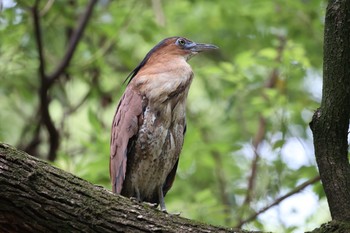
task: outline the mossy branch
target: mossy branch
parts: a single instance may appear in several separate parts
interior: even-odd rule
[[[167,214],[141,203],[136,203],[124,197],[112,193],[104,188],[92,184],[78,177],[52,166],[48,163],[27,154],[9,145],[0,142],[0,232],[119,232],[242,232],[246,232],[203,224],[177,216]]]

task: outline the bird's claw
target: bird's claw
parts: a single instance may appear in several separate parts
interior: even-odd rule
[[[130,199],[131,201],[140,203],[141,202],[138,198],[134,197],[130,197]]]
[[[182,214],[180,212],[174,213],[170,213],[166,211],[161,211],[164,213],[171,216],[179,216]]]
[[[181,212],[175,213],[170,213],[165,209],[161,209],[160,211],[166,214],[173,216],[180,216],[181,214]]]
[[[157,203],[143,202],[144,204],[150,207],[155,208],[159,205]]]

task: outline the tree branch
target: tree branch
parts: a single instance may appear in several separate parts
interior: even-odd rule
[[[89,19],[90,19],[94,7],[97,2],[97,0],[90,0],[89,4],[88,4],[84,13],[80,18],[78,25],[75,31],[74,31],[68,44],[68,47],[65,54],[60,63],[57,67],[49,77],[49,79],[48,83],[49,87],[55,82],[68,66],[71,60],[85,29]]]
[[[158,25],[164,27],[166,24],[164,13],[161,0],[152,0],[152,5],[153,11],[155,15],[156,21]]]
[[[308,186],[317,182],[320,180],[320,176],[317,176],[303,183],[292,190],[288,193],[278,198],[273,202],[265,207],[261,209],[244,220],[240,221],[235,227],[236,228],[241,228],[243,225],[256,219],[257,216],[271,208],[276,205],[277,205],[284,200],[293,195],[301,191]]]
[[[68,46],[67,50],[62,60],[55,70],[51,75],[47,75],[45,71],[45,61],[43,48],[44,48],[41,29],[39,9],[38,9],[40,0],[36,0],[34,5],[31,9],[33,17],[34,31],[35,41],[36,41],[39,58],[39,65],[40,87],[39,91],[40,103],[39,110],[40,116],[38,124],[44,124],[49,134],[49,144],[48,161],[54,161],[56,157],[57,151],[59,147],[59,142],[60,138],[59,133],[52,120],[49,110],[50,99],[49,96],[49,91],[52,85],[60,76],[64,72],[66,68],[69,64],[75,51],[76,47],[82,36],[83,32],[92,13],[93,8],[97,1],[98,0],[91,0],[88,5],[85,12],[80,19],[77,28],[72,35],[70,40]],[[37,138],[32,138],[34,139],[28,145],[37,146]]]
[[[260,113],[259,119],[259,123],[258,130],[255,135],[252,142],[254,154],[254,157],[251,166],[251,171],[250,175],[248,179],[248,186],[245,198],[243,202],[242,206],[249,206],[252,199],[252,194],[255,186],[255,182],[257,174],[258,168],[258,164],[260,157],[258,152],[258,148],[262,141],[264,140],[266,128],[266,120]],[[278,79],[279,75],[278,68],[274,68],[271,73],[269,78],[265,84],[265,88],[274,88]],[[280,43],[277,49],[277,56],[275,60],[280,63],[282,59],[283,52],[285,47],[286,39],[281,35],[278,39]],[[265,95],[263,94],[263,98],[267,99]],[[238,221],[241,222],[241,219]]]
[[[232,219],[231,210],[232,212],[232,205],[227,189],[228,186],[224,169],[220,152],[214,149],[210,149],[210,154],[213,159],[215,167],[214,169],[216,180],[217,178],[218,190],[219,194],[220,198],[219,198],[224,208],[223,209],[223,213],[225,217],[225,222],[228,226]],[[207,144],[211,143],[210,142],[210,139],[209,134],[206,130],[206,129],[197,125],[197,127],[199,127],[201,135],[202,140]],[[188,114],[188,118],[192,119],[194,123],[196,118],[193,114]]]
[[[258,164],[260,157],[259,153],[258,152],[258,148],[260,144],[263,140],[265,136],[266,126],[266,121],[264,117],[260,115],[259,118],[259,127],[257,132],[255,136],[254,137],[252,144],[253,144],[254,157],[251,166],[251,171],[250,175],[248,179],[248,185],[246,195],[242,206],[248,206],[250,203],[252,198],[252,194],[255,186],[255,182],[257,174],[258,168]]]
[[[218,184],[219,192],[221,201],[224,207],[223,211],[225,215],[225,224],[228,225],[231,221],[231,216],[232,204],[229,197],[227,190],[227,182],[225,178],[225,175],[222,162],[221,154],[216,150],[211,150],[210,153],[214,160],[215,166],[215,172]]]
[[[39,11],[38,7],[40,0],[37,0],[32,8],[32,12],[34,24],[34,33],[38,51],[39,57],[39,65],[40,87],[39,91],[40,101],[39,111],[40,113],[40,119],[39,124],[43,123],[46,127],[48,131],[49,135],[50,146],[48,156],[48,160],[53,161],[56,157],[57,150],[59,146],[59,134],[52,120],[51,116],[49,112],[49,98],[48,93],[49,87],[48,83],[49,79],[45,73],[45,62],[43,50],[42,34],[41,29]],[[35,137],[30,144],[35,145],[33,143],[36,139]]]
[[[350,109],[350,67],[349,63],[350,59],[350,1],[342,1],[330,0],[326,12],[325,23],[323,75],[323,85],[321,106],[314,114],[310,127],[313,133],[316,160],[324,189],[326,194],[332,218],[339,221],[350,221],[350,168],[348,156],[348,136]]]
[[[7,232],[107,232],[224,232],[249,232],[213,226],[192,221],[178,216],[166,214],[145,204],[134,202],[127,198],[112,193],[104,188],[94,185],[71,174],[58,169],[43,161],[33,157],[6,144],[0,143],[0,232]]]
[[[39,11],[38,7],[40,0],[36,0],[34,5],[31,10],[32,10],[33,20],[34,27],[34,31],[35,39],[37,47],[39,59],[39,73],[42,83],[46,79],[45,70],[45,63],[43,49],[42,34],[41,30],[40,21]]]

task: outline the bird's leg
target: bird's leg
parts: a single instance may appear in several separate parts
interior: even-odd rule
[[[139,189],[137,188],[139,187],[135,187],[136,197],[139,202],[141,202],[141,198]]]
[[[157,207],[158,204],[156,203],[143,202],[141,198],[140,192],[138,188],[136,187],[135,186],[134,193],[135,195],[136,193],[136,197],[134,196],[130,197],[130,201],[131,200],[135,202],[146,204],[146,205],[155,208],[153,207]]]
[[[141,202],[141,198],[139,189],[138,189],[136,186],[134,190],[136,194],[136,197],[132,196],[134,197],[130,197],[131,200],[137,202]]]
[[[161,211],[167,214],[169,214],[166,209],[164,198],[163,189],[161,186],[158,190],[158,194],[160,209]],[[180,216],[180,213],[172,213],[169,215],[173,215]]]
[[[161,185],[158,190],[158,193],[159,203],[161,211],[167,213],[167,212],[164,199],[163,191],[163,187]]]

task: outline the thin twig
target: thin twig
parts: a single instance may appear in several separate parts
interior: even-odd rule
[[[251,173],[248,179],[248,186],[246,195],[245,199],[243,203],[243,206],[248,206],[251,201],[252,197],[252,193],[254,189],[256,176],[257,176],[258,164],[260,157],[259,153],[258,152],[258,148],[260,144],[263,140],[265,135],[266,127],[266,122],[265,118],[260,115],[259,118],[259,127],[257,132],[254,138],[252,143],[253,145],[254,158],[251,165]]]
[[[293,195],[301,191],[308,186],[317,182],[320,180],[320,176],[317,176],[303,183],[292,190],[288,193],[280,197],[275,200],[270,204],[261,209],[244,220],[240,221],[235,228],[240,228],[245,224],[256,219],[257,216],[266,211],[274,206],[278,205],[279,203]]]
[[[90,0],[90,1],[84,13],[80,18],[78,25],[76,29],[73,33],[68,45],[68,47],[64,56],[59,64],[49,77],[49,81],[48,83],[49,87],[55,82],[68,66],[71,60],[85,29],[89,19],[90,19],[94,7],[97,2],[97,0]]]
[[[230,215],[230,211],[232,208],[232,203],[229,196],[227,189],[228,186],[224,169],[220,152],[214,149],[211,149],[210,152],[215,164],[215,178],[217,179],[218,189],[219,194],[221,203],[224,207],[223,209],[223,213],[225,217],[225,223],[228,224],[232,221],[232,216]],[[206,129],[197,125],[200,131],[200,135],[204,143],[208,144],[210,141],[209,133],[206,130]],[[198,118],[195,113],[189,111],[187,115],[188,119],[190,119],[194,124],[197,123]]]
[[[163,27],[167,24],[166,23],[163,9],[161,0],[152,0],[152,6],[155,16],[157,24]]]
[[[215,172],[218,184],[219,192],[221,201],[224,207],[223,211],[225,215],[224,218],[226,225],[230,224],[231,220],[231,217],[230,212],[232,204],[229,197],[227,190],[227,182],[225,178],[225,174],[223,169],[223,165],[220,153],[216,150],[210,150],[210,153],[214,160],[215,166]]]
[[[45,78],[46,80],[45,69],[45,63],[43,49],[42,35],[40,23],[40,17],[38,7],[40,0],[36,0],[34,6],[32,7],[32,11],[34,27],[34,31],[35,39],[37,47],[39,58],[39,72],[41,80],[42,82]]]
[[[43,8],[40,13],[40,16],[43,16],[50,10],[54,3],[54,0],[48,0],[44,7]]]
[[[261,143],[264,139],[266,130],[266,120],[260,113],[259,119],[259,123],[258,130],[255,135],[252,142],[253,149],[254,153],[254,157],[251,166],[251,171],[250,175],[248,179],[248,185],[246,195],[242,205],[243,208],[249,205],[252,199],[252,196],[258,171],[258,163],[260,159],[260,156],[258,152],[258,148]],[[274,88],[276,84],[278,77],[278,69],[274,68],[271,73],[269,78],[265,84],[265,88]],[[282,36],[278,38],[281,43],[277,49],[277,57],[274,59],[278,62],[281,62],[282,56],[284,50],[285,44],[285,38]],[[264,99],[266,97],[263,95]]]

